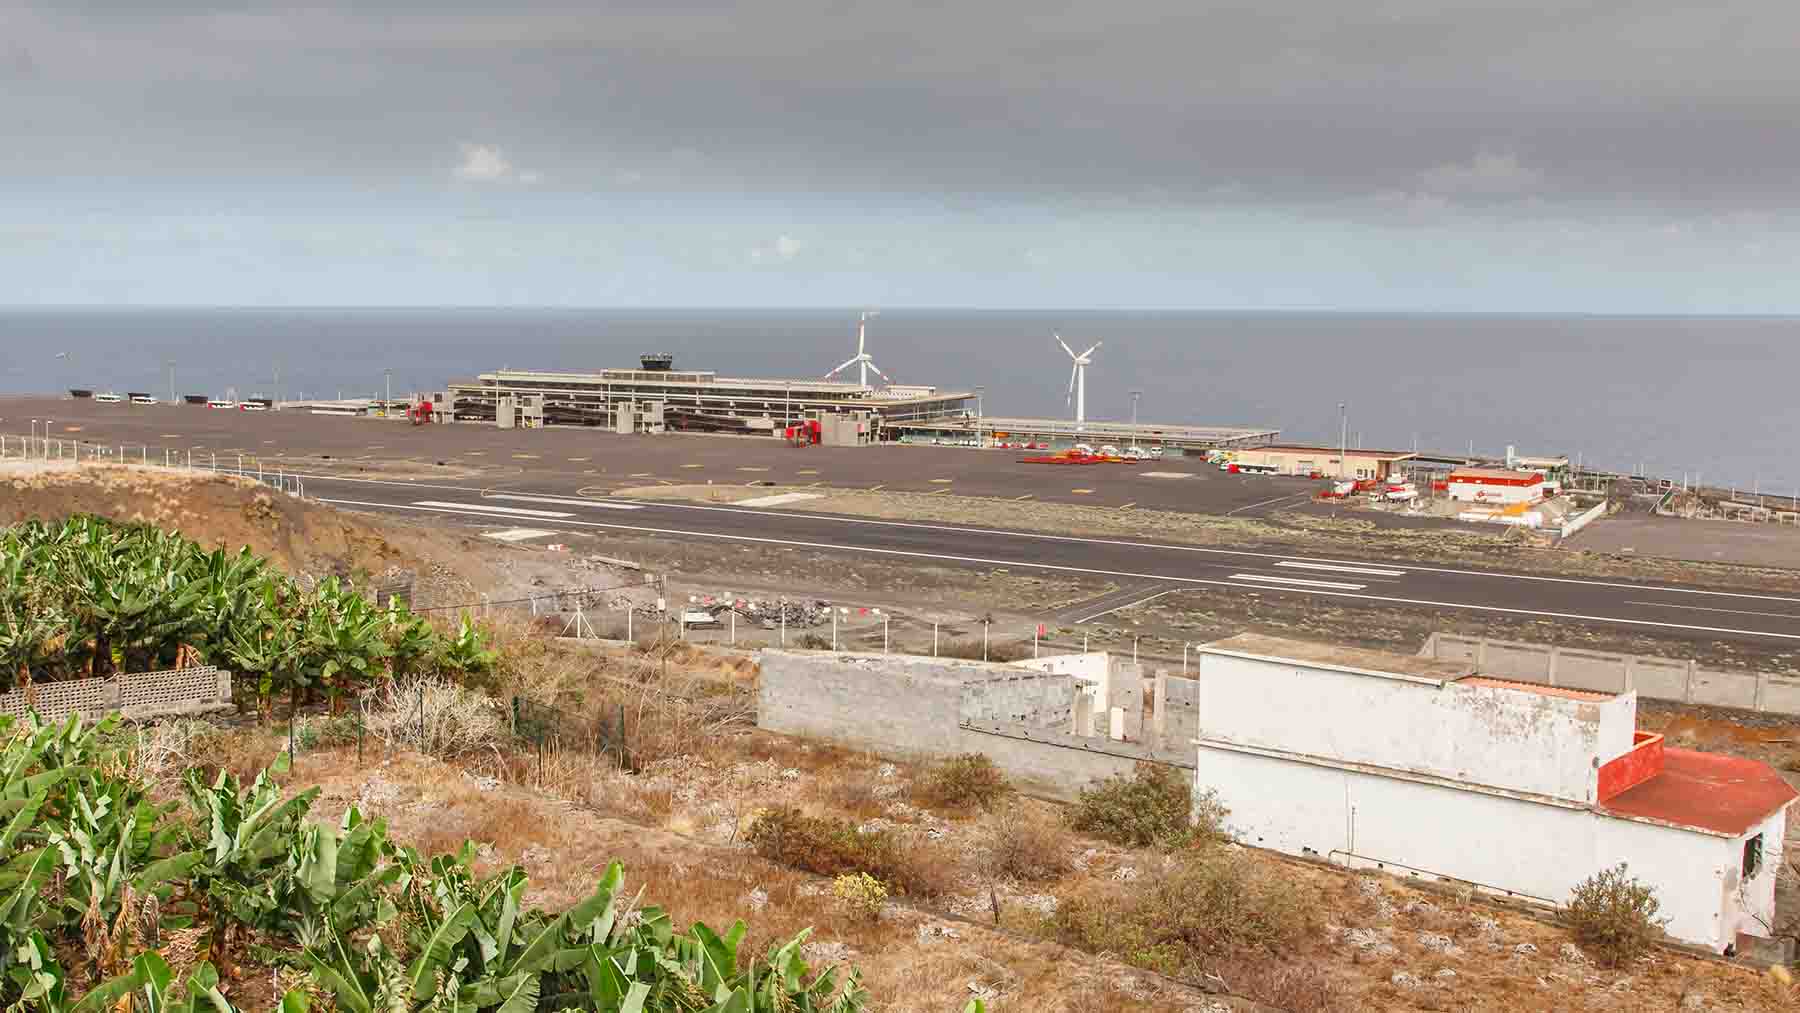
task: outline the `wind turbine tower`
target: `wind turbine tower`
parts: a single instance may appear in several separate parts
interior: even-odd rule
[[[866,350],[866,323],[869,318],[879,315],[879,310],[868,310],[861,313],[858,331],[858,351],[856,355],[827,374],[824,379],[828,380],[852,365],[858,365],[860,369],[860,384],[865,387],[869,387],[868,376],[871,369],[887,383],[892,384],[892,379],[874,364],[872,356]]]
[[[1063,349],[1071,358],[1073,362],[1067,401],[1072,398],[1075,410],[1075,419],[1078,429],[1085,423],[1085,382],[1086,368],[1091,364],[1093,353],[1101,346],[1102,342],[1096,342],[1084,352],[1077,354],[1061,339],[1060,334],[1053,334]]]

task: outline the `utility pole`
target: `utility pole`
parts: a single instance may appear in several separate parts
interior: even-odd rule
[[[384,370],[385,387],[386,391],[382,409],[382,414],[384,418],[388,415],[391,404],[391,376],[392,370],[389,368]]]
[[[1143,393],[1142,389],[1135,389],[1130,392],[1132,399],[1132,423],[1133,427],[1132,442],[1133,447],[1137,446],[1138,442],[1138,434],[1136,430],[1138,423],[1138,413],[1139,401]]]
[[[1340,479],[1345,479],[1347,471],[1347,446],[1348,440],[1347,417],[1347,403],[1339,402],[1340,416]]]
[[[985,390],[985,385],[976,385],[974,389],[977,399],[976,443],[978,449],[983,446],[982,435],[982,426],[984,415],[983,395]]]

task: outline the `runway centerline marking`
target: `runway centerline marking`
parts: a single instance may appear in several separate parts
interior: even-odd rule
[[[571,513],[520,508],[454,503],[442,501],[417,501],[413,506],[426,507],[434,509],[479,514],[495,514],[506,516],[536,517],[562,519],[574,517]]]
[[[576,497],[561,497],[520,494],[494,493],[484,495],[482,499],[537,503],[552,505],[568,505],[616,510],[632,511],[644,509],[641,505],[636,504],[620,503]]]
[[[1404,576],[1406,571],[1400,570],[1380,569],[1355,566],[1314,563],[1299,561],[1286,560],[1275,563],[1279,567],[1298,568],[1312,570],[1341,572],[1371,576],[1394,577]]]
[[[571,519],[563,525],[653,534],[702,538],[897,557],[942,560],[989,566],[1023,567],[1048,571],[1169,581],[1196,587],[1210,586],[1243,590],[1257,586],[1232,581],[1072,566],[1014,559],[1001,559],[714,532]],[[1632,618],[1517,608],[1504,606],[1419,599],[1310,588],[1261,587],[1262,591],[1284,591],[1382,603],[1471,610],[1502,614],[1534,616],[1800,641],[1800,634],[1693,625]],[[318,502],[350,506],[449,513],[468,512],[480,513],[480,509],[459,506],[449,509],[426,506],[326,498],[318,498]]]
[[[1256,580],[1307,588],[1323,588],[1343,590],[1364,590],[1368,585],[1314,580],[1245,573],[1230,574],[1231,580]]]

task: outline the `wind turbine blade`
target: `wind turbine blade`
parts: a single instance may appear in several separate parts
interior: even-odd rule
[[[1083,353],[1081,357],[1085,358],[1089,356],[1100,347],[1103,342],[1097,342]]]
[[[1066,405],[1072,403],[1073,396],[1078,372],[1080,368],[1079,363],[1072,367],[1067,397],[1066,395]]]
[[[1061,339],[1059,334],[1053,332],[1053,336],[1058,342],[1066,353],[1069,354],[1072,359],[1076,357],[1075,354],[1066,343]]]
[[[826,374],[826,380],[834,376],[850,366],[854,365],[860,360],[860,356],[843,363]]]
[[[883,380],[891,384],[895,382],[871,360],[868,364],[869,368],[883,378]]]

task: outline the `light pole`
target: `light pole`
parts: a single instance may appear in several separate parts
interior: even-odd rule
[[[977,414],[976,431],[977,447],[982,446],[982,438],[981,434],[984,411],[983,397],[986,385],[976,385],[974,389],[977,399]]]
[[[1347,477],[1347,403],[1340,402],[1339,406],[1340,412],[1340,480]]]
[[[1138,434],[1136,430],[1138,423],[1138,413],[1139,401],[1143,393],[1141,389],[1135,389],[1130,391],[1132,399],[1132,424],[1133,428],[1132,439],[1132,446],[1137,446],[1138,438]]]
[[[391,368],[384,370],[384,375],[386,390],[385,401],[384,399],[382,414],[384,418],[388,416],[391,406]]]

